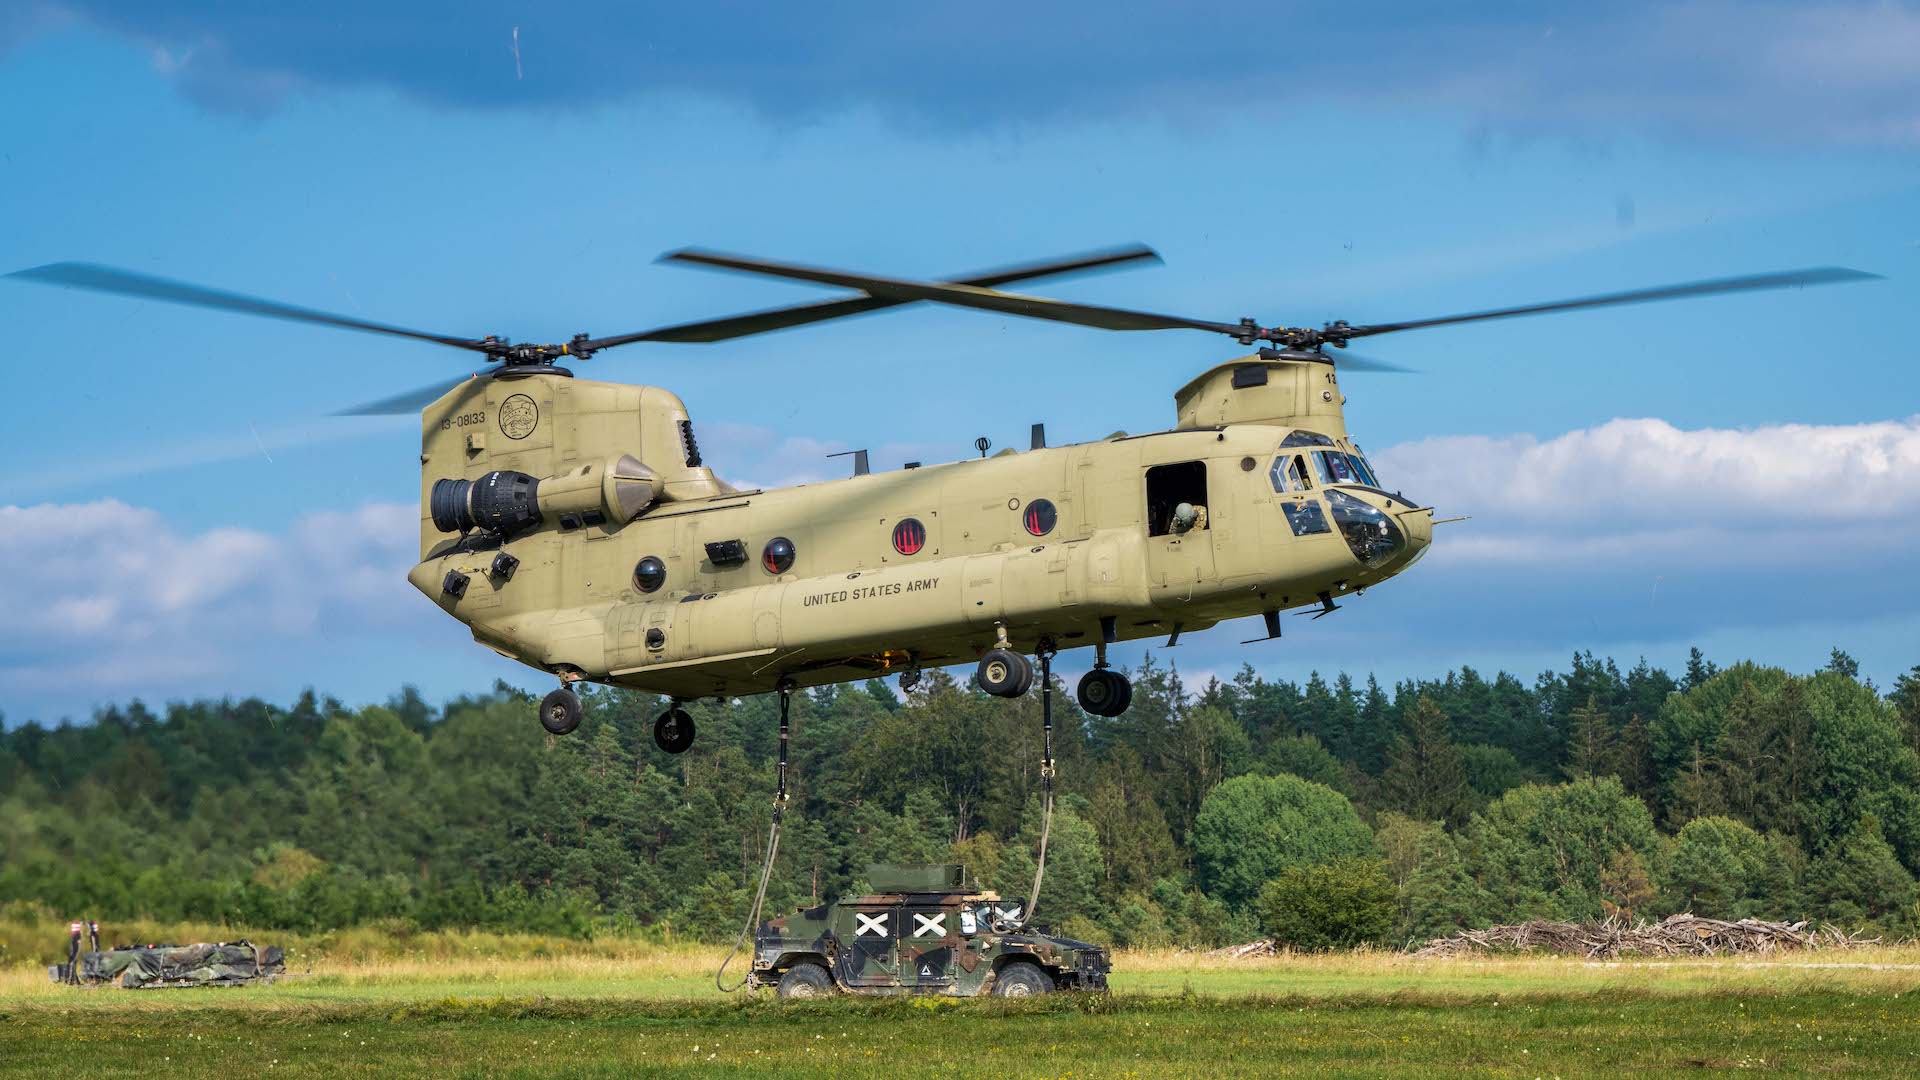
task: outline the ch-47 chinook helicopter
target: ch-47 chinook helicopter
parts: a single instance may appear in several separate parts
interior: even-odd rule
[[[1338,598],[1381,583],[1416,563],[1432,541],[1433,511],[1392,491],[1348,434],[1338,369],[1398,370],[1341,352],[1352,339],[1427,327],[1593,307],[1865,279],[1876,275],[1831,267],[1728,278],[1404,322],[1306,328],[1198,320],[1000,292],[1001,285],[1158,259],[1148,248],[1133,247],[934,282],[893,279],[683,249],[663,259],[855,290],[856,297],[556,345],[425,333],[89,264],[53,263],[11,277],[412,338],[481,354],[491,366],[454,381],[350,410],[361,414],[422,412],[421,559],[407,579],[490,649],[561,679],[539,708],[540,723],[558,735],[575,729],[582,711],[571,684],[585,680],[656,692],[673,700],[653,731],[662,750],[684,752],[695,737],[683,700],[793,689],[899,673],[910,688],[923,666],[977,662],[977,684],[1000,697],[1024,695],[1034,678],[1028,657],[1091,644],[1096,662],[1077,687],[1080,706],[1099,716],[1119,715],[1132,697],[1128,680],[1106,662],[1113,642],[1180,635],[1230,619],[1259,615],[1271,640],[1289,608],[1335,611]],[[736,490],[704,464],[685,405],[667,389],[579,379],[561,364],[634,342],[711,342],[923,301],[1115,330],[1206,330],[1258,349],[1204,370],[1175,393],[1175,424],[1165,431],[1049,447],[1037,425],[1030,450],[874,473],[858,457],[852,478],[772,490]]]

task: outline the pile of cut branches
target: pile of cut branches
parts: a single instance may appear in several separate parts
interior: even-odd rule
[[[1262,938],[1251,942],[1208,951],[1205,955],[1211,958],[1233,960],[1272,956],[1277,954],[1278,947],[1272,938]]]
[[[1852,947],[1879,943],[1880,939],[1858,937],[1831,926],[1811,928],[1807,922],[1783,923],[1747,919],[1731,922],[1678,913],[1658,923],[1627,924],[1614,919],[1582,923],[1537,921],[1460,932],[1428,941],[1414,955],[1446,957],[1477,952],[1546,952],[1603,959],[1625,956],[1719,955]]]

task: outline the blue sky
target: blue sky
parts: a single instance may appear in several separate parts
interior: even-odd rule
[[[1723,274],[1837,263],[1887,275],[1884,282],[1400,334],[1366,350],[1422,374],[1349,376],[1349,421],[1392,481],[1470,522],[1444,527],[1435,554],[1405,578],[1259,649],[1234,625],[1188,639],[1173,656],[1186,671],[1435,673],[1462,662],[1532,674],[1580,647],[1677,667],[1689,646],[1807,669],[1841,644],[1881,683],[1920,661],[1919,486],[1920,8],[1899,4],[1618,6],[1603,16],[1539,5],[1483,7],[1467,22],[1385,4],[1361,22],[1303,6],[1043,6],[946,16],[827,4],[797,25],[741,8],[566,5],[535,16],[506,5],[330,5],[321,16],[202,14],[191,4],[33,3],[0,19],[0,270],[84,258],[442,332],[545,340],[618,332],[830,294],[819,290],[654,265],[660,251],[691,244],[906,275],[936,275],[1141,240],[1167,263],[1037,290],[1216,319],[1381,321]],[[460,370],[450,349],[0,282],[13,363],[1,482],[0,710],[10,722],[86,715],[100,701],[327,690],[357,702],[414,682],[433,697],[538,675],[491,657],[403,583],[413,544],[417,424],[326,415]],[[826,452],[870,446],[878,466],[967,454],[976,434],[1017,446],[1036,419],[1059,441],[1167,426],[1174,388],[1236,348],[1198,334],[1114,334],[923,307],[716,346],[633,346],[596,356],[581,375],[667,385],[686,398],[721,473],[755,485],[838,475]]]

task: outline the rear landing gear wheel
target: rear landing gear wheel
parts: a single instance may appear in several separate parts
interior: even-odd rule
[[[1131,683],[1124,675],[1110,669],[1097,668],[1087,672],[1078,685],[1076,695],[1080,707],[1086,712],[1103,717],[1115,717],[1126,711],[1131,702]]]
[[[539,708],[538,716],[542,727],[548,732],[555,735],[569,734],[577,728],[582,718],[582,705],[577,695],[567,688],[559,688],[546,695]]]
[[[657,718],[653,733],[657,745],[665,753],[677,755],[683,753],[691,747],[695,738],[695,725],[690,715],[675,704]]]
[[[801,999],[829,996],[834,990],[833,978],[824,967],[816,963],[804,962],[793,966],[779,980],[776,991],[778,997],[784,999],[796,998]]]
[[[1020,697],[1030,688],[1033,676],[1032,666],[1025,656],[1005,648],[995,648],[987,651],[982,658],[976,671],[976,683],[987,693],[1007,698]]]

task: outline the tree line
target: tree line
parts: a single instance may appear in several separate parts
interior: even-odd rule
[[[1574,654],[1567,670],[1524,680],[1462,668],[1435,680],[1269,679],[1250,670],[1197,688],[1151,657],[1135,672],[1132,708],[1112,720],[1081,714],[1064,685],[1054,693],[1058,794],[1039,918],[1079,937],[1125,945],[1216,945],[1269,933],[1306,947],[1415,940],[1464,927],[1534,918],[1651,917],[1682,910],[1718,917],[1809,918],[1910,933],[1920,922],[1920,665],[1883,694],[1837,649],[1828,667],[1806,676],[1744,662],[1718,669],[1695,650],[1681,674]],[[581,729],[566,738],[543,733],[526,694],[505,685],[434,708],[409,689],[382,705],[352,709],[310,692],[288,708],[251,700],[108,707],[87,721],[0,731],[0,902],[39,905],[62,917],[192,919],[311,932],[374,923],[566,934],[652,932],[713,941],[738,930],[770,826],[777,706],[771,696],[690,704],[700,735],[692,752],[669,758],[653,748],[650,724],[665,702],[637,692],[590,688]],[[768,900],[775,912],[860,890],[872,862],[962,861],[983,884],[1023,898],[1032,880],[1041,816],[1039,692],[1009,703],[933,671],[906,695],[877,680],[795,694],[793,795]]]

